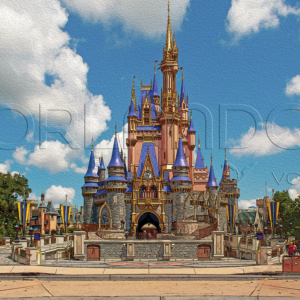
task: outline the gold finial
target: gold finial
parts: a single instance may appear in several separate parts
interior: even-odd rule
[[[226,146],[225,149],[225,160],[227,160],[227,159]]]
[[[192,109],[191,111],[191,120],[192,118]]]
[[[198,149],[200,149],[200,135],[198,138]]]
[[[213,156],[211,152],[211,166],[213,166]]]
[[[172,31],[171,27],[170,10],[170,3],[168,0],[168,21],[167,26],[166,43],[166,49],[164,50],[168,51],[172,46]]]
[[[182,69],[182,81],[184,81],[184,75],[183,66]]]
[[[91,142],[92,148],[92,152],[93,150],[93,136]]]
[[[131,101],[134,103],[135,111],[137,111],[136,104],[135,89],[135,77],[133,74],[133,85],[131,95]]]
[[[117,140],[117,122],[115,125],[115,137]]]
[[[156,63],[155,65],[156,61],[154,57],[154,74],[156,74]]]

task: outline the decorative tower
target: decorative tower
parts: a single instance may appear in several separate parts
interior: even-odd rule
[[[45,196],[43,192],[42,191],[41,198],[41,202],[39,208],[39,215],[38,220],[41,225],[41,234],[44,234],[45,233],[44,224],[45,223],[44,216],[45,212],[46,214],[47,208],[47,207],[45,203]]]
[[[204,163],[204,157],[202,156],[200,142],[200,138],[199,136],[198,143],[198,149],[196,161],[194,169],[194,190],[200,191],[204,191],[206,190],[206,186],[208,182],[209,177],[208,166],[205,166]]]
[[[192,181],[189,177],[189,166],[186,160],[182,143],[182,139],[180,138],[175,162],[173,166],[173,177],[170,184],[171,189],[174,194],[173,203],[173,217],[175,214],[175,220],[184,219],[184,213],[185,205],[184,201],[186,198],[189,192],[192,188]]]
[[[154,102],[156,114],[158,115],[159,114],[160,104],[160,97],[158,91],[157,81],[156,74],[156,66],[154,63],[154,76],[152,90],[152,94]]]
[[[117,127],[115,130],[115,137],[112,155],[111,160],[107,168],[108,170],[108,177],[105,183],[105,188],[107,195],[107,203],[110,208],[113,217],[112,221],[112,225],[121,230],[121,222],[124,222],[126,225],[126,210],[124,198],[125,194],[124,193],[127,188],[126,180],[124,176],[125,167],[120,154],[117,139]]]
[[[99,176],[99,183],[105,181],[105,169],[106,171],[104,163],[103,155],[102,153],[101,158],[99,158],[99,164],[98,171],[97,175]]]
[[[189,126],[187,131],[188,139],[188,146],[186,150],[187,158],[188,156],[188,161],[190,168],[190,170],[189,175],[191,180],[193,181],[194,177],[194,156],[195,140],[195,136],[196,132],[193,124],[192,115],[192,110],[191,113],[191,117]]]
[[[86,173],[84,179],[85,179],[85,183],[82,187],[82,194],[84,198],[84,221],[86,224],[90,224],[91,220],[93,205],[93,198],[97,191],[99,179],[99,177],[97,173],[97,168],[95,168],[95,161],[93,147],[93,138],[92,141],[92,148],[87,172]]]

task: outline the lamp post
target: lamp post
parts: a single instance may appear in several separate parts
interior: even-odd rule
[[[19,229],[22,230],[23,228],[23,224],[21,222],[19,225]],[[23,237],[24,235],[24,230],[23,232]]]
[[[237,220],[235,224],[236,226],[236,234],[240,233],[238,232],[238,228],[239,222]]]
[[[279,227],[281,234],[281,243],[283,241],[282,237],[283,229],[283,225],[281,224],[280,223]]]
[[[6,232],[6,236],[8,236],[7,228],[8,226],[7,222],[5,222],[4,225]]]
[[[276,233],[277,228],[278,230],[279,225],[276,221],[275,226],[275,235]]]
[[[31,237],[30,247],[32,247],[32,236],[34,231],[32,226],[30,226],[29,228],[28,226],[29,233]]]
[[[16,241],[19,241],[19,233],[18,235],[19,229],[19,225],[17,225],[15,226],[16,236]]]
[[[267,247],[268,245],[268,240],[267,235],[269,231],[269,230],[267,226],[264,227],[265,241]]]
[[[258,224],[256,222],[254,226],[255,226],[255,233],[257,233]]]

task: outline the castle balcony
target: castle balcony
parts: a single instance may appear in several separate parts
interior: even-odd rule
[[[97,193],[97,188],[93,188],[91,187],[89,188],[82,188],[82,193],[83,195],[88,194],[93,194]]]

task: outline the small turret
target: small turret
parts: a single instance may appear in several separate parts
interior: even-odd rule
[[[102,153],[101,158],[99,158],[99,165],[98,170],[99,182],[101,182],[105,180],[105,169],[106,171],[104,163],[103,155]]]
[[[204,162],[204,160],[202,156],[200,142],[200,138],[199,136],[198,143],[198,149],[197,156],[196,160],[195,169],[205,169]]]
[[[193,151],[195,147],[195,136],[196,132],[193,124],[192,116],[192,112],[191,110],[191,114],[190,123],[188,129],[188,146],[190,151]]]
[[[209,178],[208,182],[206,186],[208,188],[217,188],[218,186],[215,176],[213,166],[212,160],[213,160],[212,154],[211,156],[211,165],[210,169]]]
[[[160,96],[158,92],[157,80],[156,75],[156,66],[154,63],[154,76],[152,88],[152,94],[155,107],[156,114],[160,113],[159,112],[160,104]]]

